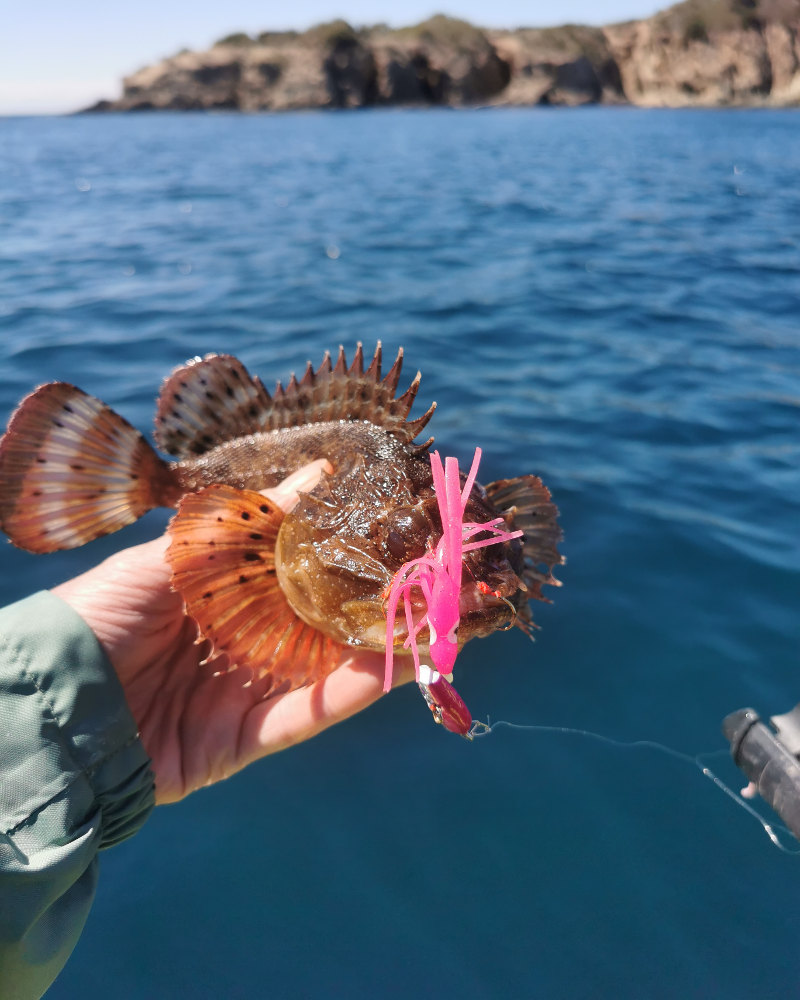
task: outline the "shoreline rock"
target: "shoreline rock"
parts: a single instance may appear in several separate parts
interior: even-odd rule
[[[393,30],[383,26],[355,30],[343,20],[317,26],[306,32],[265,32],[256,39],[240,34],[223,39],[206,52],[183,51],[124,78],[122,98],[97,102],[88,112],[152,110],[214,110],[265,111],[402,106],[499,106],[627,104],[651,107],[800,106],[800,0],[687,0],[646,19],[598,28],[578,25],[544,29],[486,30],[440,14],[414,27]]]

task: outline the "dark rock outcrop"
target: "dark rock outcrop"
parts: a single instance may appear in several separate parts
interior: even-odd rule
[[[356,39],[347,38],[336,41],[324,56],[323,67],[325,82],[331,106],[338,108],[359,107],[375,104],[377,95],[377,72],[374,54]]]
[[[511,68],[484,32],[467,23],[439,15],[417,26],[392,32],[376,32],[371,38],[380,70],[379,102],[387,104],[446,104],[456,106],[483,104],[501,94],[511,79]]]
[[[494,32],[491,37],[496,47],[513,68],[510,84],[503,96],[503,102],[511,104],[545,104],[572,105],[603,102],[621,104],[625,99],[618,68],[603,29],[569,25],[561,28],[547,29],[522,29],[512,32]]]

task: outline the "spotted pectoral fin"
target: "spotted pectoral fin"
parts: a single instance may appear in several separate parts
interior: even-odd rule
[[[293,690],[323,678],[337,665],[343,647],[296,617],[277,581],[274,556],[277,537],[284,514],[260,493],[217,484],[184,498],[168,530],[172,540],[166,556],[173,570],[173,588],[182,594],[188,613],[197,621],[201,634],[211,642],[214,653],[226,653],[232,666],[249,667],[257,678],[270,678],[269,692]]]
[[[563,536],[558,523],[558,509],[552,501],[550,493],[538,477],[531,475],[510,479],[498,480],[484,487],[493,505],[502,512],[510,530],[523,530],[523,545],[524,567],[522,578],[528,590],[527,597],[547,601],[541,590],[542,585],[561,586],[560,582],[553,575],[552,570],[565,562],[557,547]]]
[[[175,504],[179,495],[172,470],[158,457],[140,433],[105,404],[68,383],[54,382],[42,386],[24,399],[12,417],[0,446],[0,524],[16,546],[38,553],[76,547],[131,523],[154,506]]]

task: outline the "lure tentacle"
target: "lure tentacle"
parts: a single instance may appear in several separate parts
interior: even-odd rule
[[[466,506],[477,476],[482,450],[476,449],[469,473],[462,489],[457,459],[448,456],[443,463],[438,451],[430,455],[433,483],[442,524],[442,536],[433,550],[404,564],[395,575],[387,593],[387,621],[384,690],[390,690],[393,671],[395,621],[402,598],[407,631],[403,646],[411,650],[418,684],[437,721],[443,722],[448,715],[447,705],[459,703],[460,707],[455,714],[459,722],[444,726],[465,736],[470,732],[471,721],[468,710],[446,678],[450,676],[458,651],[457,631],[460,618],[459,606],[464,554],[482,547],[509,541],[522,535],[522,531],[508,531],[502,516],[483,523],[463,522]],[[426,681],[432,669],[421,663],[416,636],[427,626],[429,632],[429,649],[437,680],[435,685]],[[413,587],[420,590],[427,609],[416,622],[410,594]],[[477,534],[485,534],[485,538],[475,539]]]

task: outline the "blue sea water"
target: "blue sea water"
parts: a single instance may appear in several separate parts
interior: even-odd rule
[[[537,643],[516,632],[469,644],[459,660],[457,685],[476,717],[597,732],[622,743],[652,739],[703,760],[736,790],[744,782],[727,759],[719,720],[744,704],[775,714],[800,701],[798,650],[800,439],[800,119],[795,111],[533,110],[227,116],[122,116],[0,120],[0,419],[36,384],[57,379],[75,382],[148,430],[159,381],[183,359],[211,351],[233,352],[269,384],[340,344],[405,346],[409,374],[422,369],[421,401],[440,403],[432,425],[440,450],[467,460],[476,444],[484,448],[483,481],[532,471],[543,476],[561,509],[568,563],[554,605],[537,607]],[[103,855],[97,900],[79,946],[49,995],[56,999],[417,997],[668,1000],[799,996],[800,858],[778,852],[756,822],[690,764],[646,748],[623,748],[574,735],[501,729],[471,745],[436,728],[412,685],[338,728],[153,815],[138,837]],[[40,558],[3,548],[0,596],[4,603],[51,584],[164,527],[162,512],[84,549]]]

